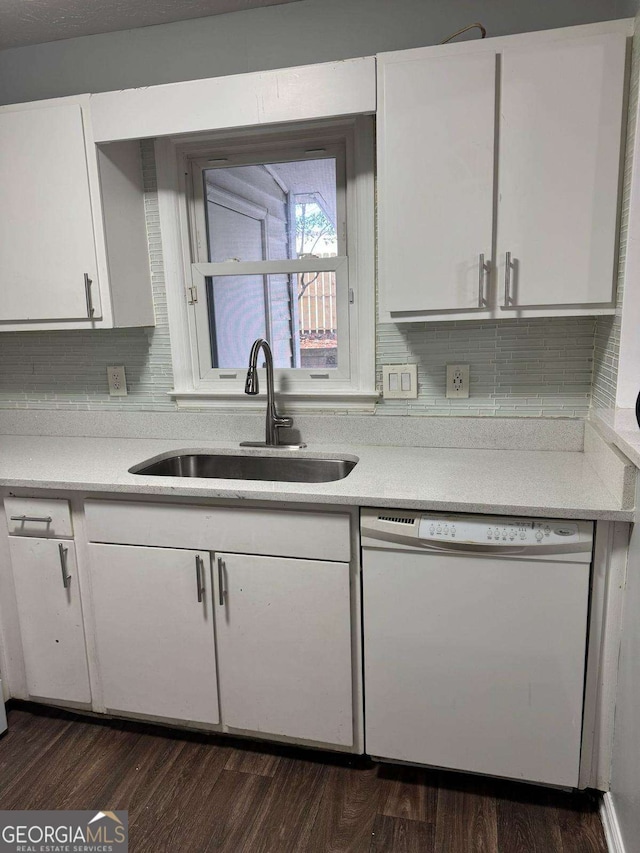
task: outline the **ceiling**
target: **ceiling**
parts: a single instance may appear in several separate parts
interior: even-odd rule
[[[226,13],[264,6],[279,5],[297,0],[0,0],[0,49],[15,47],[101,33],[105,33]]]

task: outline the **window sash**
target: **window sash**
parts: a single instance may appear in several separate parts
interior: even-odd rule
[[[349,389],[351,374],[351,355],[349,314],[350,310],[348,270],[349,266],[347,256],[327,258],[308,258],[296,260],[208,263],[191,264],[191,281],[198,298],[193,304],[193,332],[196,342],[197,362],[194,366],[194,377],[197,377],[196,390],[212,390],[217,387],[225,393],[234,392],[243,393],[245,370],[243,365],[233,368],[211,368],[211,346],[208,305],[206,295],[206,278],[214,276],[287,274],[325,272],[333,272],[336,277],[336,297],[338,340],[338,366],[334,368],[275,368],[274,373],[280,385],[284,385],[289,391],[301,393],[317,382],[319,386],[327,382],[332,387]]]
[[[211,149],[207,158],[197,157],[189,158],[190,172],[189,202],[192,250],[192,261],[201,263],[208,261],[208,243],[207,222],[205,209],[206,201],[204,189],[204,172],[213,169],[221,169],[252,165],[261,165],[323,159],[334,159],[336,166],[336,229],[338,245],[338,256],[347,255],[347,215],[346,206],[347,184],[347,160],[344,139],[339,143],[330,143],[318,142],[315,148],[300,147],[290,142],[278,147],[256,145],[246,153],[231,154],[226,147],[219,150]]]

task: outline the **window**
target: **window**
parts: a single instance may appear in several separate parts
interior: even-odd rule
[[[177,370],[175,395],[183,405],[193,399],[235,400],[243,406],[251,402],[242,392],[252,341],[261,336],[272,344],[278,393],[295,398],[297,405],[306,398],[350,402],[375,399],[374,380],[373,182],[372,165],[364,154],[371,151],[371,124],[367,119],[354,119],[333,125],[290,131],[277,130],[182,144],[156,143],[160,174],[174,154],[183,179],[181,188],[177,183],[186,309],[178,319],[170,313],[172,341],[182,334],[190,354],[190,369]]]

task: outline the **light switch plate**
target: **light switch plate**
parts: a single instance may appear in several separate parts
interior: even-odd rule
[[[383,365],[383,397],[389,399],[404,399],[417,398],[418,393],[417,384],[417,364],[402,364],[400,365]]]

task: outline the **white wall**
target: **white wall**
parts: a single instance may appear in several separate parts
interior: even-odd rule
[[[633,528],[629,553],[623,617],[622,639],[618,679],[618,692],[616,703],[611,792],[614,807],[617,815],[626,853],[638,853],[640,849],[640,524],[636,523]],[[638,507],[640,499],[640,489],[639,485],[636,501]]]
[[[84,92],[96,92],[332,60],[437,43],[461,27],[478,20],[495,36],[634,16],[638,0],[303,0],[299,2],[181,22],[0,51],[0,103],[10,103]]]

